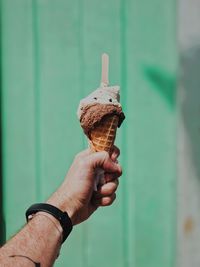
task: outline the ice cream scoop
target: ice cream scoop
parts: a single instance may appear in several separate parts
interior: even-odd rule
[[[121,105],[119,102],[120,97],[119,94],[119,86],[104,86],[99,88],[93,92],[88,96],[80,101],[80,103],[77,114],[80,121],[80,123],[85,133],[88,137],[90,137],[90,133],[103,119],[109,115],[111,116],[116,115],[120,118],[119,119],[118,126],[120,126],[124,118],[124,114],[123,114]]]

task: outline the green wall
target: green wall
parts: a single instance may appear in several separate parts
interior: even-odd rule
[[[100,79],[100,57],[103,51],[110,54],[110,80],[112,84],[120,84],[122,102],[127,119],[118,133],[117,144],[121,149],[121,161],[124,172],[121,182],[116,203],[111,207],[99,210],[88,222],[76,227],[63,248],[60,257],[55,266],[98,267],[173,267],[175,262],[176,232],[176,85],[177,62],[176,39],[176,0],[154,0],[150,1],[124,0],[56,0],[1,0],[2,29],[1,33],[2,43],[2,111],[3,155],[3,205],[7,239],[25,223],[24,212],[29,205],[37,201],[43,201],[59,186],[76,153],[87,146],[76,116],[76,110],[80,99],[98,86]]]

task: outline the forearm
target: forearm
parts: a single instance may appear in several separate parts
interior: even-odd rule
[[[35,216],[26,226],[5,245],[0,249],[0,266],[12,266],[29,267],[35,266],[48,267],[52,266],[59,253],[62,238],[62,234],[57,221],[53,217],[51,218],[42,213]],[[38,263],[38,265],[35,264]]]
[[[78,224],[89,218],[92,213],[100,206],[107,206],[112,204],[115,198],[115,194],[118,184],[117,178],[121,175],[121,167],[114,162],[119,154],[116,150],[114,156],[110,157],[108,153],[104,152],[100,152],[91,154],[91,150],[87,150],[80,153],[75,159],[69,170],[66,178],[61,186],[50,198],[47,203],[54,206],[54,212],[56,207],[63,212],[60,217],[59,212],[58,212],[52,216],[47,212],[38,212],[34,215],[32,220],[17,234],[0,249],[0,266],[11,267],[27,267],[31,266],[52,267],[59,252],[62,243],[68,235],[72,228],[72,225]],[[97,168],[102,168],[105,172],[105,177],[106,183],[98,188],[98,191],[94,193],[93,188],[94,184],[95,172]],[[65,212],[69,215],[69,219],[65,213]]]

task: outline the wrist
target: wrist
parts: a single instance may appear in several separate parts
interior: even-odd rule
[[[40,211],[36,213],[33,218],[34,218],[38,216],[43,216],[49,219],[55,227],[60,235],[61,239],[61,243],[62,243],[63,235],[63,229],[58,220],[52,215],[48,213],[41,211]]]
[[[50,204],[56,207],[62,211],[67,213],[72,223],[72,225],[75,225],[76,217],[77,217],[76,204],[75,206],[73,199],[65,195],[64,197],[60,197],[64,195],[64,194],[56,192],[55,192],[52,197],[49,198],[46,203],[49,204]]]
[[[70,233],[72,231],[73,227],[71,220],[67,213],[68,212],[64,212],[55,206],[47,203],[37,203],[32,205],[27,209],[26,213],[26,217],[27,221],[31,220],[38,212],[43,212],[52,215],[60,224],[63,230],[63,238],[62,243],[64,242]],[[51,218],[50,216],[49,218]]]

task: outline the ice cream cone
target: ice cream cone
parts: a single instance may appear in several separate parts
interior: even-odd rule
[[[112,151],[112,147],[113,147],[116,135],[116,131],[118,126],[119,117],[116,115],[112,115],[104,117],[98,126],[90,132],[89,139],[90,137],[89,142],[90,149],[94,152],[102,151],[106,151],[110,154]]]
[[[78,109],[77,114],[80,121],[81,126],[88,139],[90,148],[92,152],[107,151],[111,157],[116,135],[117,127],[119,128],[125,117],[120,103],[120,96],[119,91],[120,89],[118,85],[112,86],[109,85],[108,72],[109,62],[109,58],[107,54],[102,54],[102,76],[101,80],[100,87],[98,88],[86,97],[81,100]],[[103,168],[95,168],[95,177],[94,190],[97,191],[99,185],[103,185],[105,182],[105,174]]]

